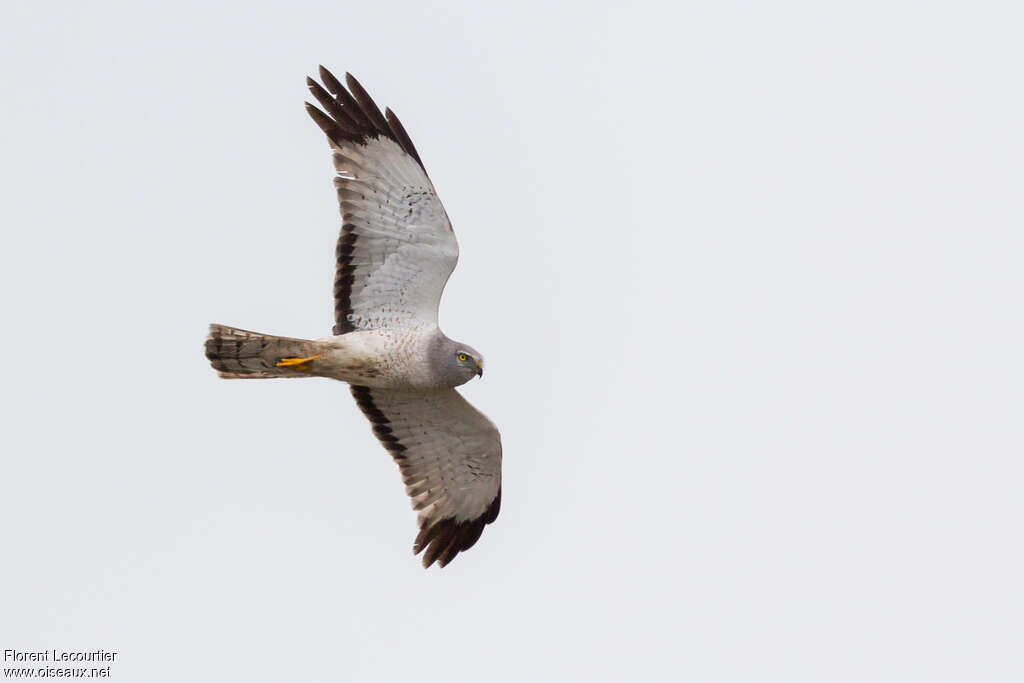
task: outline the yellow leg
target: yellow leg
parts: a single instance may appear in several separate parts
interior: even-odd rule
[[[276,364],[277,367],[288,367],[300,370],[308,370],[311,363],[315,360],[322,357],[324,354],[319,354],[308,357],[301,358],[293,357],[288,357],[280,359]]]

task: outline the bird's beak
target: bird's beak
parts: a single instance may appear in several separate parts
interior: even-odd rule
[[[482,364],[478,363],[477,364],[477,370],[476,375],[481,378],[482,378],[483,374],[483,368]]]

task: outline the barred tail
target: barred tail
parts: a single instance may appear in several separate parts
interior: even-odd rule
[[[278,366],[279,361],[286,358],[305,358],[316,355],[317,342],[262,334],[212,323],[205,345],[205,354],[221,378],[242,378],[307,377],[311,374],[307,365]]]

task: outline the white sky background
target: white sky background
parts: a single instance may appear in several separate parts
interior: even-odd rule
[[[1024,428],[1022,169],[1021,11],[1012,3],[773,3],[768,7],[703,2],[680,8],[398,3],[221,4],[4,2],[0,18],[3,135],[0,282],[4,292],[0,648],[118,650],[112,681],[662,680],[725,681],[1021,681],[1024,601],[1021,537]],[[505,447],[503,511],[476,546],[443,570],[424,571],[410,551],[416,525],[396,469],[341,384],[326,381],[221,382],[207,366],[201,347],[209,321],[295,336],[323,336],[332,325],[333,248],[339,224],[326,141],[303,111],[304,77],[320,64],[356,74],[381,106],[393,107],[413,137],[457,230],[463,256],[442,302],[443,329],[486,353],[488,374],[463,392],[501,427]]]

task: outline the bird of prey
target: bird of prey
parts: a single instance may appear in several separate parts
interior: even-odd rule
[[[347,382],[359,408],[372,424],[373,433],[398,464],[406,490],[418,515],[419,531],[413,546],[414,555],[423,551],[423,566],[446,565],[460,552],[471,548],[499,512],[501,496],[501,446],[499,432],[490,420],[468,403],[454,388],[484,373],[483,356],[471,346],[449,339],[438,327],[438,308],[444,286],[457,263],[458,248],[453,229],[408,133],[389,108],[383,114],[358,81],[346,73],[347,88],[325,68],[319,67],[321,85],[307,77],[308,87],[322,109],[306,102],[307,112],[328,138],[337,175],[334,179],[343,223],[336,249],[335,322],[332,335],[314,340],[281,337],[213,324],[205,344],[205,354],[221,378],[327,377]]]

